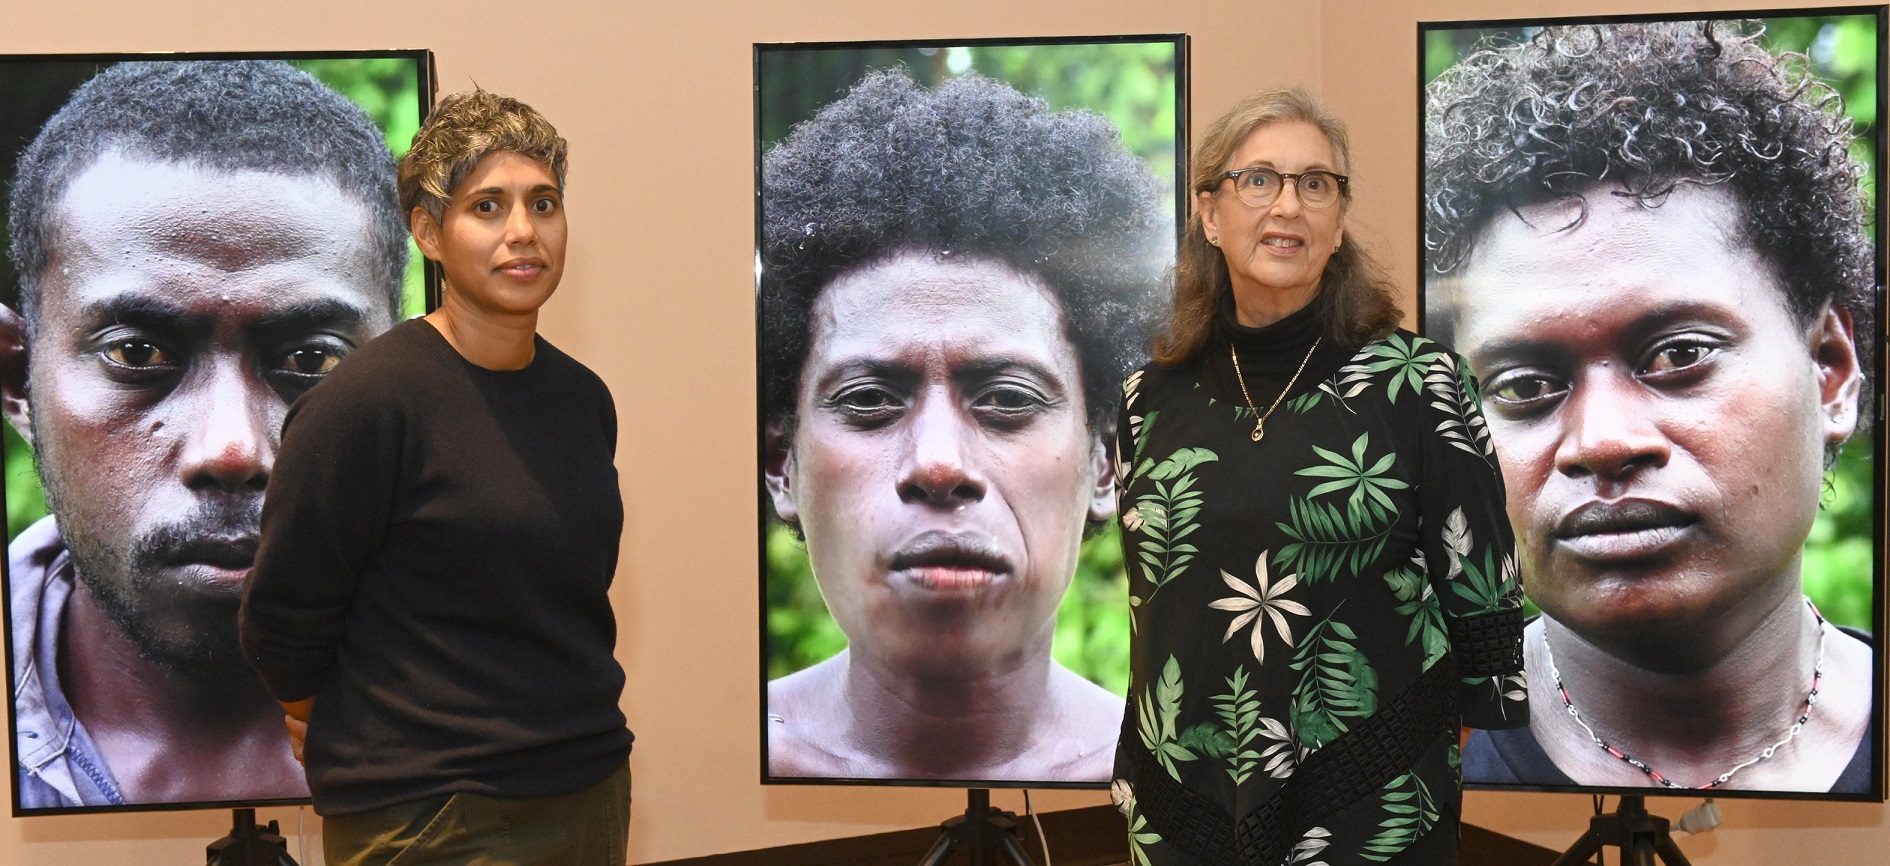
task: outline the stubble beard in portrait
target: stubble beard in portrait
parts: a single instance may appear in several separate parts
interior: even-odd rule
[[[166,573],[164,564],[186,553],[237,560],[253,559],[262,503],[261,493],[200,496],[191,511],[158,526],[140,529],[130,538],[99,538],[89,531],[83,512],[67,507],[72,501],[58,471],[51,470],[37,450],[35,460],[51,514],[79,517],[58,520],[61,539],[67,549],[79,587],[146,659],[191,680],[210,681],[231,677],[249,678],[251,672],[240,651],[237,633],[239,586],[215,586]],[[245,539],[218,551],[206,551],[205,538]],[[35,443],[49,443],[35,413],[32,431]]]
[[[255,555],[263,491],[286,406],[350,350],[393,323],[394,309],[381,286],[367,204],[328,177],[249,170],[224,171],[112,150],[74,174],[55,207],[60,240],[27,320],[24,384],[13,421],[31,434],[39,475],[79,584],[69,611],[95,608],[141,655],[195,687],[260,687],[237,647],[240,584]]]

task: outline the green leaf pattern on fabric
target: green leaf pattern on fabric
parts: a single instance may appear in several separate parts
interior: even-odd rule
[[[1438,356],[1424,380],[1426,392],[1431,396],[1431,406],[1446,417],[1435,430],[1452,446],[1483,458],[1492,466],[1497,465],[1497,458],[1484,416],[1476,410],[1480,400],[1474,381],[1468,370],[1460,369],[1453,356],[1446,353]]]
[[[1285,567],[1297,569],[1304,580],[1310,583],[1337,580],[1342,574],[1360,572],[1381,553],[1395,524],[1396,515],[1365,507],[1341,509],[1336,505],[1295,498],[1289,504],[1289,522],[1275,524],[1292,542],[1282,547],[1277,561]]]
[[[1212,698],[1217,713],[1232,744],[1232,749],[1225,755],[1229,760],[1228,774],[1237,785],[1245,783],[1259,765],[1262,755],[1256,745],[1261,733],[1260,701],[1257,693],[1248,687],[1248,675],[1244,667],[1240,665],[1226,681],[1227,691]]]
[[[1520,600],[1513,591],[1516,586],[1516,569],[1513,553],[1506,554],[1500,563],[1494,561],[1495,551],[1487,546],[1483,549],[1480,566],[1473,556],[1474,543],[1463,509],[1459,507],[1452,511],[1446,521],[1443,538],[1450,555],[1449,573],[1453,592],[1476,605],[1478,613],[1491,613],[1520,605]]]
[[[1421,549],[1416,551],[1410,567],[1398,568],[1386,573],[1385,580],[1400,603],[1396,611],[1412,619],[1405,640],[1406,646],[1418,642],[1425,654],[1421,668],[1426,671],[1448,651],[1449,641],[1442,605],[1428,579],[1424,554]]]
[[[1468,365],[1430,340],[1398,332],[1363,347],[1333,375],[1285,403],[1302,432],[1268,435],[1258,455],[1246,451],[1253,413],[1245,406],[1213,403],[1195,380],[1185,403],[1176,402],[1163,373],[1136,373],[1124,384],[1124,426],[1115,455],[1125,547],[1130,551],[1132,626],[1159,610],[1165,623],[1186,622],[1222,632],[1219,644],[1193,633],[1163,632],[1171,640],[1140,665],[1165,659],[1159,671],[1138,672],[1131,699],[1139,741],[1158,766],[1177,782],[1250,792],[1292,777],[1309,755],[1359,727],[1417,670],[1430,670],[1450,653],[1450,618],[1504,610],[1519,604],[1515,556],[1497,544],[1499,532],[1437,494],[1455,488],[1455,475],[1438,482],[1437,467],[1495,468],[1496,458]],[[1433,792],[1450,781],[1433,762],[1412,767],[1344,817],[1332,815],[1292,844],[1286,866],[1392,860],[1438,826],[1443,816]],[[1136,808],[1127,782],[1118,782],[1126,796],[1132,864],[1165,866],[1168,844]],[[1464,681],[1524,706],[1527,686],[1519,673]],[[1282,484],[1278,491],[1228,487],[1222,472],[1244,472],[1254,459],[1274,461],[1253,483]],[[1251,512],[1235,494],[1278,498],[1239,536],[1226,517]],[[1205,402],[1216,419],[1231,419],[1238,429],[1200,428],[1191,412]],[[1188,577],[1160,609],[1151,606],[1159,589]],[[1453,744],[1447,756],[1453,775],[1461,758]],[[1227,470],[1203,468],[1225,459]]]
[[[1380,832],[1364,845],[1360,857],[1379,862],[1387,861],[1409,847],[1437,824],[1439,813],[1428,787],[1415,774],[1405,773],[1388,785],[1381,796],[1381,809],[1387,815],[1379,825]]]
[[[1436,344],[1419,336],[1408,340],[1402,335],[1394,333],[1385,339],[1366,346],[1362,352],[1378,359],[1363,365],[1368,373],[1389,373],[1386,397],[1388,402],[1396,404],[1401,386],[1414,394],[1421,389],[1427,366],[1437,359],[1449,355],[1436,349]]]
[[[1374,461],[1366,457],[1370,433],[1360,435],[1352,444],[1350,458],[1314,445],[1312,450],[1326,460],[1326,464],[1299,469],[1295,475],[1336,479],[1315,485],[1308,493],[1307,499],[1331,492],[1349,490],[1348,507],[1356,510],[1365,504],[1365,496],[1370,495],[1372,504],[1391,514],[1398,510],[1386,492],[1409,489],[1407,482],[1385,476],[1396,460],[1395,454],[1389,453]]]
[[[1138,715],[1138,732],[1143,745],[1177,781],[1181,780],[1176,763],[1197,760],[1197,755],[1181,743],[1177,728],[1177,723],[1184,686],[1178,660],[1171,655],[1164,666],[1162,675],[1152,694],[1145,691],[1141,698]]]
[[[1304,414],[1321,405],[1328,397],[1349,413],[1357,414],[1346,401],[1367,390],[1371,383],[1371,372],[1364,363],[1352,363],[1343,367],[1330,378],[1321,382],[1315,389],[1286,403],[1288,410],[1296,414]]]
[[[1162,841],[1161,835],[1146,829],[1147,823],[1146,817],[1136,813],[1133,823],[1129,826],[1129,838],[1131,854],[1134,862],[1138,866],[1152,866],[1144,847],[1158,843]]]
[[[1349,730],[1345,720],[1369,717],[1376,712],[1378,676],[1354,642],[1358,636],[1348,625],[1335,619],[1336,606],[1332,614],[1313,627],[1301,643],[1290,668],[1303,673],[1295,690],[1292,712],[1293,725],[1303,749],[1317,749]]]
[[[1196,546],[1183,540],[1200,528],[1195,521],[1202,507],[1202,494],[1195,486],[1197,480],[1190,470],[1202,463],[1218,460],[1216,453],[1203,448],[1182,448],[1146,470],[1137,469],[1136,477],[1146,477],[1154,482],[1154,491],[1138,497],[1133,507],[1136,518],[1124,518],[1124,529],[1142,534],[1138,542],[1138,557],[1143,578],[1151,585],[1148,595],[1139,598],[1139,603],[1146,603],[1162,587],[1183,573],[1199,552]]]
[[[1143,847],[1162,843],[1161,835],[1147,828],[1147,819],[1138,810],[1133,786],[1125,780],[1117,779],[1112,782],[1110,792],[1112,801],[1118,809],[1128,820],[1128,839],[1132,863],[1138,866],[1152,866],[1150,859]]]

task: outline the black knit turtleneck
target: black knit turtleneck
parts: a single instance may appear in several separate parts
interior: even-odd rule
[[[1249,327],[1239,323],[1230,292],[1222,298],[1213,336],[1196,362],[1201,383],[1211,397],[1243,406],[1249,402],[1243,397],[1229,347],[1238,352],[1240,371],[1257,412],[1265,413],[1305,362],[1305,367],[1286,396],[1287,400],[1316,388],[1318,383],[1333,376],[1358,347],[1341,344],[1328,335],[1312,303],[1277,321],[1261,327]]]

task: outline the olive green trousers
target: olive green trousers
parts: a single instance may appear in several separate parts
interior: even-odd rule
[[[619,866],[627,863],[627,837],[632,785],[627,765],[600,783],[574,793],[543,798],[511,799],[461,792],[323,820],[324,857],[328,866]]]

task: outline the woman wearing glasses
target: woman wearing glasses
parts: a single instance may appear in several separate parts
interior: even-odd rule
[[[1211,126],[1193,157],[1196,208],[1181,246],[1170,331],[1156,344],[1155,362],[1128,377],[1117,439],[1119,506],[1134,609],[1133,673],[1113,792],[1128,816],[1135,862],[1146,866],[1339,862],[1454,863],[1459,810],[1458,726],[1512,727],[1527,724],[1521,653],[1521,603],[1499,473],[1467,366],[1447,348],[1400,329],[1391,285],[1344,232],[1351,193],[1344,128],[1303,91],[1281,90],[1253,95]]]

